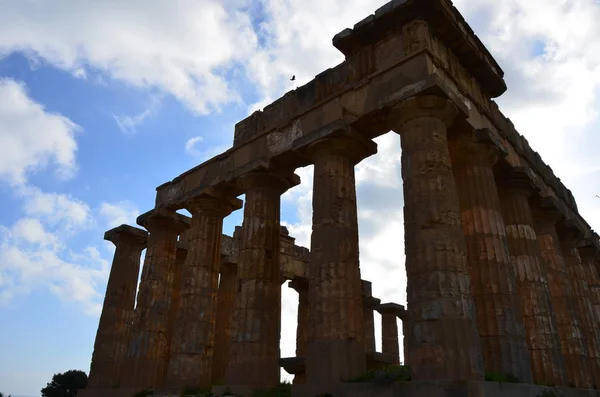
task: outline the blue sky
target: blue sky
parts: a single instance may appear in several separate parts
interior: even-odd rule
[[[135,217],[153,207],[155,187],[231,146],[234,123],[344,59],[330,44],[334,34],[357,22],[383,4],[384,0],[259,0],[228,0],[227,6],[216,0],[133,0],[129,2],[78,0],[5,0],[0,6],[0,325],[0,392],[36,397],[54,373],[76,368],[87,372],[113,248],[101,239],[105,230],[123,223],[135,224]],[[504,68],[509,90],[498,102],[517,127],[574,193],[582,213],[593,227],[600,228],[600,163],[596,155],[600,141],[598,113],[600,80],[600,7],[592,0],[511,1],[459,0],[454,2]],[[362,277],[373,281],[374,294],[386,301],[405,302],[399,137],[390,134],[377,139],[380,153],[357,166]],[[282,220],[301,245],[309,246],[312,184],[311,168],[297,170],[304,182],[282,198]],[[284,287],[282,346],[284,356],[294,354],[296,294]],[[224,230],[228,235],[241,220],[241,210],[226,219]],[[297,83],[289,82],[290,75],[297,75]]]

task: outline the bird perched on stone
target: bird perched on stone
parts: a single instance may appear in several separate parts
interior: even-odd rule
[[[291,81],[295,81],[296,78],[294,74],[290,80]]]

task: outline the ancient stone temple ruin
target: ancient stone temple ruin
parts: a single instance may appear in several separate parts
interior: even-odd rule
[[[333,39],[333,45],[343,53],[346,60],[237,124],[232,148],[157,188],[156,207],[137,219],[142,229],[124,225],[105,233],[116,249],[93,354],[88,386],[79,396],[131,396],[142,389],[153,389],[156,395],[177,395],[193,387],[243,395],[278,385],[281,367],[295,375],[292,396],[552,396],[595,396],[600,385],[600,239],[579,214],[573,196],[491,100],[506,92],[502,70],[449,0],[393,0]],[[372,296],[370,283],[361,279],[354,167],[378,150],[373,138],[391,131],[401,139],[407,285],[407,307],[381,302]],[[312,164],[314,168],[313,224],[310,251],[297,246],[280,224],[280,195],[301,182],[294,170]],[[299,296],[296,358],[280,358],[281,284],[287,280]],[[350,382],[370,369],[401,363],[410,367],[410,382]],[[223,218],[243,207],[243,224],[232,237],[222,236]],[[382,352],[375,352],[373,310],[382,314]],[[399,357],[397,317],[402,320],[404,357]],[[142,250],[147,249],[136,303],[137,278]],[[192,219],[175,212],[187,208]],[[491,382],[497,376],[510,383]]]

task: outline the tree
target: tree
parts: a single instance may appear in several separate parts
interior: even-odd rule
[[[0,393],[0,397],[5,397],[3,393],[1,391]],[[11,395],[6,396],[9,397],[11,397]]]
[[[85,372],[78,370],[70,370],[63,373],[55,374],[45,388],[41,389],[41,393],[43,397],[76,397],[78,390],[86,387],[88,379]]]

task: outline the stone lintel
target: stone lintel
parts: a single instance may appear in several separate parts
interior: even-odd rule
[[[375,310],[379,312],[381,314],[392,314],[396,315],[400,319],[404,318],[406,311],[405,306],[394,303],[385,303],[380,305],[376,307],[375,306]]]
[[[146,246],[148,241],[148,232],[145,230],[124,224],[110,230],[106,231],[104,235],[104,239],[111,242],[117,246],[120,242],[127,242],[135,245]]]
[[[279,363],[280,367],[281,367],[288,373],[292,375],[296,375],[305,373],[305,357],[292,357],[288,358],[280,358]]]
[[[180,233],[188,229],[191,223],[191,218],[185,216],[164,208],[160,208],[151,210],[137,217],[137,223],[149,230],[155,228],[162,228],[175,230]]]
[[[414,20],[420,19],[427,22],[432,34],[440,40],[450,49],[458,55],[468,71],[473,75],[492,98],[497,97],[506,91],[506,85],[503,79],[504,72],[455,7],[442,0],[424,0],[418,1],[392,0],[375,11],[373,15],[368,16],[356,24],[353,29],[346,29],[334,36],[332,41],[334,46],[349,59],[366,47],[380,41],[390,34],[396,27],[405,25]]]

